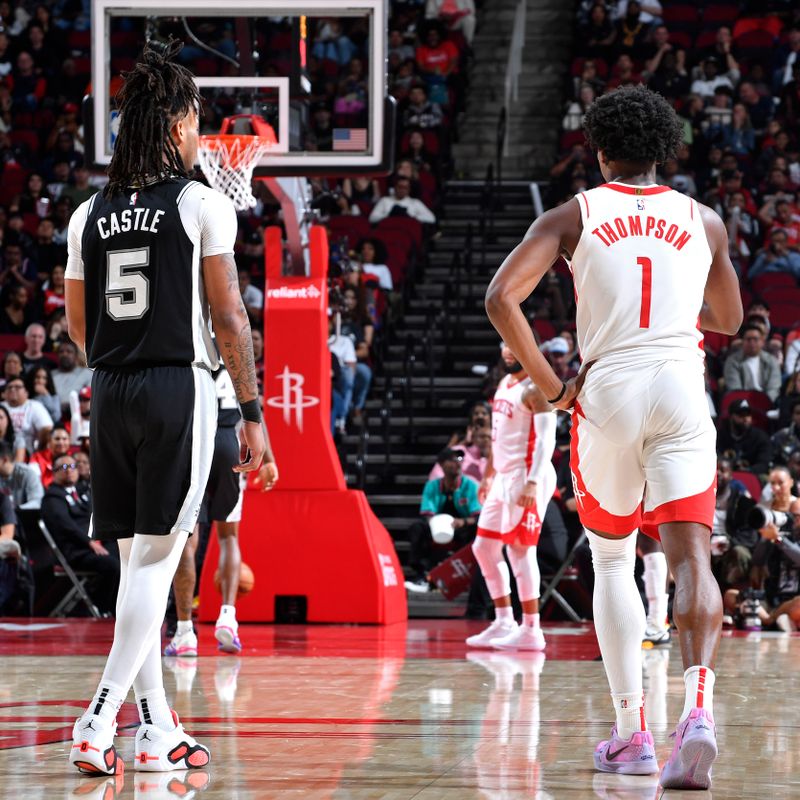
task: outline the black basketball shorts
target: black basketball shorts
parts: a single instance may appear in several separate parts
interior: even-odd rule
[[[201,509],[199,521],[203,523],[220,522],[239,522],[241,518],[243,495],[247,480],[246,475],[233,472],[232,468],[240,462],[240,445],[235,427],[218,427],[215,439],[215,445],[210,474]]]
[[[217,415],[215,386],[209,370],[195,366],[155,366],[129,369],[96,369],[92,382],[90,453],[93,494],[93,537],[98,538],[128,538],[135,533],[165,535],[179,530],[192,531],[197,520],[212,461]]]

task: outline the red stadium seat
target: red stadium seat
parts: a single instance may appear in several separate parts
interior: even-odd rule
[[[559,145],[561,151],[565,152],[571,150],[574,146],[585,144],[585,135],[582,129],[575,131],[564,131],[561,135]]]
[[[698,10],[696,6],[692,5],[681,4],[679,5],[669,5],[664,8],[661,15],[665,23],[671,31],[677,25],[696,25],[698,21]]]
[[[753,473],[742,471],[734,471],[732,474],[732,478],[739,481],[744,484],[747,490],[751,496],[756,502],[760,499],[762,488],[760,481]]]
[[[36,156],[39,150],[40,144],[38,135],[34,130],[14,129],[8,134],[12,144],[24,146],[30,151],[31,155]]]
[[[371,230],[369,222],[365,217],[359,216],[341,215],[343,216],[332,216],[328,222],[328,226],[331,232],[331,239],[337,239],[346,235],[350,248],[355,248],[358,241],[371,235]]]
[[[41,222],[41,217],[35,213],[25,213],[22,215],[23,219],[23,230],[31,236],[36,236],[40,220]]]
[[[755,293],[759,295],[764,291],[771,288],[778,287],[796,288],[798,284],[794,276],[787,273],[775,272],[770,272],[759,275],[752,280],[751,285]]]
[[[709,23],[726,24],[731,24],[736,21],[739,14],[739,8],[734,4],[726,4],[724,5],[713,5],[706,8],[703,17],[703,21],[707,26]]]
[[[763,30],[752,30],[742,33],[739,37],[735,39],[735,43],[738,48],[743,49],[753,48],[758,49],[771,49],[775,44],[775,36],[770,32]]]
[[[797,304],[800,308],[800,288],[796,284],[792,287],[784,286],[776,286],[768,287],[761,291],[760,297],[772,307],[773,304],[789,304],[787,303]]]
[[[0,334],[0,350],[4,353],[12,351],[23,353],[26,347],[24,336],[23,334]]]
[[[67,43],[70,49],[75,51],[88,52],[90,51],[91,38],[90,30],[83,31],[71,30],[67,39]]]
[[[717,30],[715,29],[709,29],[701,32],[694,41],[694,48],[700,50],[706,49],[714,46],[716,42]]]
[[[705,351],[716,357],[726,350],[730,344],[732,337],[724,334],[708,331],[710,332],[703,332],[703,342]]]
[[[684,31],[671,31],[669,35],[669,42],[675,46],[689,50],[692,46],[692,36],[688,33]]]
[[[7,162],[0,176],[0,205],[8,206],[15,196],[21,193],[24,189],[29,172],[14,162]]]
[[[539,336],[541,343],[550,339],[556,336],[556,331],[554,326],[549,320],[541,319],[536,319],[532,324],[533,331],[536,331]]]
[[[418,221],[410,217],[388,217],[377,223],[376,230],[382,234],[384,231],[393,231],[401,233],[409,239],[418,252],[422,250],[423,234],[422,224]]]
[[[796,303],[782,303],[776,304],[770,304],[770,321],[773,327],[784,330],[795,328],[800,322],[800,306]]]

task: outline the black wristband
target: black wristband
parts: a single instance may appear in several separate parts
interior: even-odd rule
[[[556,403],[562,399],[566,391],[567,385],[563,380],[562,382],[562,387],[561,391],[556,398],[547,400],[548,403],[552,404]]]
[[[262,422],[262,413],[260,404],[258,399],[254,399],[240,404],[242,418],[245,422],[258,423]]]

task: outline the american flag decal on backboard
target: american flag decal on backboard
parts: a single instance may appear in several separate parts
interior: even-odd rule
[[[367,130],[364,128],[334,128],[332,132],[334,151],[362,151],[367,149]]]

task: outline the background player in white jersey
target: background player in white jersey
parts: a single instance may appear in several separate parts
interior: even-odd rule
[[[116,98],[121,120],[106,191],[78,206],[69,223],[66,306],[70,337],[86,351],[93,375],[91,421],[94,534],[119,540],[121,574],[113,644],[94,700],[74,725],[70,760],[80,771],[103,775],[123,772],[114,744],[117,712],[133,684],[141,721],[134,744],[137,770],[160,771],[201,767],[209,762],[209,751],[186,733],[166,701],[162,675],[160,631],[171,581],[185,543],[195,525],[210,468],[216,421],[214,387],[211,374],[218,360],[208,332],[210,315],[223,357],[231,375],[243,417],[240,472],[258,470],[263,456],[272,461],[260,409],[249,322],[241,299],[233,250],[238,222],[230,199],[188,178],[197,157],[199,94],[191,72],[171,61],[181,46],[173,41],[162,50],[147,44],[140,61],[127,75]]]
[[[468,646],[504,649],[543,650],[546,644],[539,620],[540,573],[537,558],[537,547],[547,506],[555,490],[556,476],[551,459],[555,448],[556,416],[542,393],[532,382],[510,348],[502,343],[501,356],[508,374],[501,380],[493,400],[492,423],[492,451],[481,487],[481,495],[485,500],[479,519],[473,550],[495,607],[495,619],[486,630],[465,640]],[[503,554],[504,544],[514,573],[523,614],[522,625],[517,624],[513,616],[509,569]]]
[[[233,470],[239,461],[238,427],[242,422],[234,387],[229,374],[221,364],[214,374],[217,402],[217,428],[212,465],[201,509],[199,524],[214,522],[220,548],[219,569],[222,604],[215,628],[215,635],[220,651],[236,654],[241,653],[242,646],[238,633],[235,606],[240,577],[241,557],[238,538],[246,476]],[[199,527],[185,545],[173,582],[177,620],[176,633],[164,650],[164,656],[197,657],[197,641],[192,622],[192,607],[196,582],[196,558],[199,536]],[[264,490],[270,490],[278,479],[277,469],[273,463],[268,465],[263,484]]]
[[[682,128],[672,107],[660,96],[639,86],[625,87],[600,97],[588,110],[584,126],[607,184],[586,192],[535,221],[522,243],[509,255],[488,289],[486,307],[492,322],[551,403],[562,409],[574,406],[571,461],[578,510],[591,542],[596,577],[594,597],[595,625],[616,713],[616,724],[610,739],[597,746],[594,766],[603,771],[649,774],[657,771],[652,735],[647,729],[642,702],[641,642],[645,626],[644,610],[633,577],[636,528],[660,537],[676,587],[673,611],[684,665],[685,699],[672,753],[660,776],[664,787],[704,788],[710,784],[710,769],[717,752],[713,720],[714,665],[721,631],[721,596],[710,569],[710,533],[714,512],[715,434],[705,401],[700,329],[735,334],[743,317],[737,277],[729,260],[726,230],[718,215],[689,198],[655,183],[656,166],[674,154],[682,139]],[[560,254],[571,261],[577,299],[577,335],[585,366],[577,378],[563,384],[537,347],[520,306]]]

